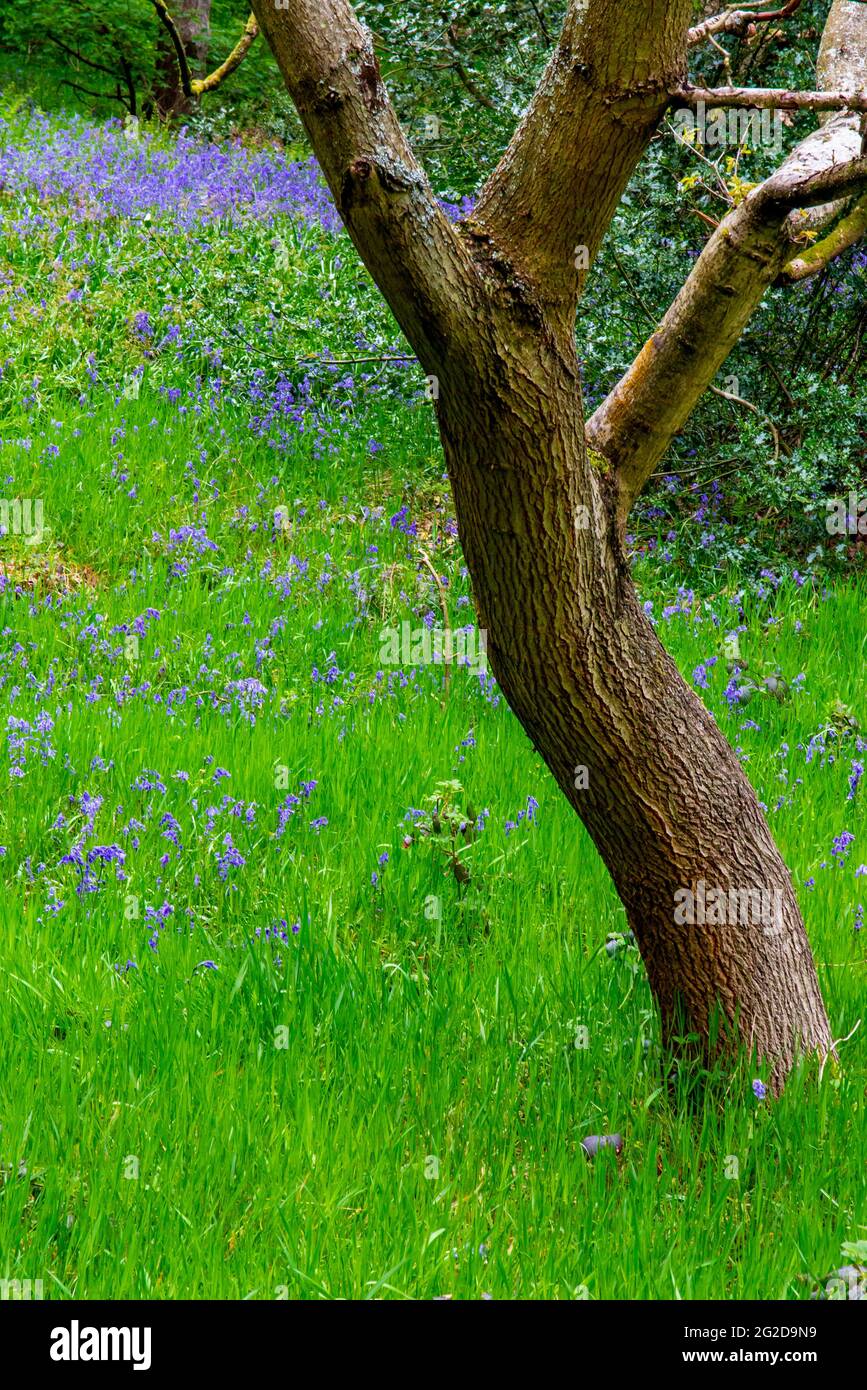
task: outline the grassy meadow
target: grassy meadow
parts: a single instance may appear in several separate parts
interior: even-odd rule
[[[732,564],[724,495],[711,478],[677,479],[635,518],[635,577],[662,639],[740,753],[794,877],[840,1050],[840,1069],[798,1071],[778,1104],[756,1097],[750,1065],[708,1089],[665,1066],[645,973],[598,855],[484,670],[421,659],[424,632],[474,630],[472,600],[425,384],[361,268],[307,159],[40,116],[8,92],[0,103],[0,464],[3,498],[31,500],[0,541],[0,688],[4,736],[0,824],[0,1277],[43,1281],[46,1298],[325,1298],[802,1299],[867,1236],[865,1133],[867,828],[862,775],[867,579],[810,565],[749,572]],[[616,1131],[625,1145],[587,1161],[580,1140]],[[393,657],[388,633],[409,631],[416,646]]]

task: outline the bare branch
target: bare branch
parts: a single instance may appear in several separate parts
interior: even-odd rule
[[[781,450],[781,440],[780,433],[773,421],[762,413],[755,404],[733,392],[727,391],[711,385],[709,389],[712,394],[731,403],[745,408],[764,421],[773,434],[775,446],[775,460],[779,458]]]
[[[44,37],[46,41],[55,45],[72,58],[82,64],[113,78],[117,78],[117,71],[93,60],[88,58],[52,34],[46,34]]]
[[[851,0],[837,0],[830,11],[822,36],[816,66],[818,86],[828,90],[867,90],[867,16],[862,3]],[[817,232],[827,229],[845,210],[846,202],[837,202],[812,209],[809,218],[809,229]],[[851,119],[854,125],[858,123],[859,117],[853,113]],[[820,124],[830,118],[826,115],[820,115]]]
[[[101,92],[76,83],[68,79],[63,79],[60,84],[62,86],[67,86],[72,90],[102,100],[111,100],[120,102],[123,106],[129,109],[128,103],[120,92],[112,93]]]
[[[776,10],[759,13],[754,10],[741,8],[728,10],[706,20],[689,31],[688,40],[690,46],[696,46],[718,34],[726,34],[741,36],[746,33],[750,25],[787,18],[800,8],[802,0],[788,0],[787,4]]]
[[[247,19],[242,36],[232,51],[223,63],[206,77],[192,82],[192,94],[196,96],[203,95],[217,89],[228,76],[235,71],[242,62],[259,33],[258,25],[255,15],[251,14]]]
[[[547,27],[544,17],[535,0],[530,0],[531,6],[536,16],[539,26],[541,36],[544,42],[549,45],[553,43],[553,37]]]
[[[689,86],[679,89],[672,94],[672,102],[675,106],[693,108],[701,104],[707,107],[733,107],[798,111],[827,112],[846,110],[857,112],[867,112],[867,91],[857,92],[793,91],[782,89],[739,88],[732,87],[712,89]]]
[[[192,80],[185,47],[181,36],[164,0],[152,0],[158,16],[168,34],[175,52],[179,70],[182,91],[187,98],[192,98]]]
[[[776,283],[783,285],[793,284],[812,277],[824,269],[835,259],[867,236],[867,198],[863,198],[851,210],[824,239],[815,243],[787,263]]]

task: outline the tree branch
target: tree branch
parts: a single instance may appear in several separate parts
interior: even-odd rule
[[[192,81],[192,95],[199,96],[209,93],[217,89],[229,75],[235,71],[242,62],[259,33],[258,25],[255,15],[251,14],[247,19],[243,33],[240,39],[224,62],[205,78]]]
[[[847,129],[851,157],[836,166],[826,166],[828,146],[838,133],[827,125],[798,147],[775,175],[750,193],[719,225],[663,320],[619,383],[586,424],[587,441],[620,469],[624,518],[648,477],[738,341],[766,291],[782,273],[799,235],[799,214],[791,210],[826,200],[829,194],[867,189],[867,159],[860,157],[860,141]]]
[[[859,201],[825,238],[817,242],[788,262],[775,283],[779,285],[790,285],[810,278],[826,268],[831,262],[867,236],[867,197]]]
[[[832,6],[822,36],[817,61],[818,85],[827,90],[867,90],[867,26],[863,4],[848,0],[847,3],[837,3]],[[826,229],[845,209],[845,202],[837,202],[811,210],[809,228],[816,231]],[[858,124],[858,117],[852,114],[853,127]],[[819,116],[820,124],[827,120],[828,116]]]
[[[96,98],[100,100],[118,101],[129,111],[129,107],[127,102],[118,90],[113,94],[94,90],[80,84],[74,82],[69,79],[63,79],[60,84],[62,86],[69,86],[71,90]]]
[[[171,40],[177,59],[183,94],[189,99],[203,95],[217,89],[222,83],[242,62],[259,32],[255,15],[251,14],[246,23],[242,36],[223,64],[206,77],[197,80],[192,77],[184,42],[164,0],[151,0]]]
[[[807,209],[827,204],[828,199],[848,198],[867,189],[867,160],[862,155],[861,118],[848,109],[835,115],[793,150],[778,170],[731,211],[712,236],[660,325],[617,385],[587,423],[587,441],[620,469],[621,513],[624,517],[654,468],[735,345],[768,287],[777,281],[790,261],[805,257],[803,234],[811,219]],[[837,36],[828,49],[863,54],[867,45],[867,4],[834,0],[826,29]],[[819,81],[834,81],[839,90],[862,77],[856,62],[847,75],[846,59],[819,63]],[[839,42],[840,24],[850,42],[848,48]],[[831,243],[819,253],[831,255]]]
[[[729,34],[741,37],[753,24],[787,18],[800,8],[802,0],[788,0],[787,4],[776,10],[759,13],[749,9],[731,9],[710,18],[689,30],[688,41],[690,46],[695,46],[720,34]]]
[[[496,104],[475,82],[470,76],[459,57],[455,56],[451,66],[467,91],[478,102],[487,108],[494,111],[498,109]]]
[[[553,43],[553,37],[549,31],[541,10],[535,0],[530,0],[531,6],[536,16],[543,41],[549,45]]]
[[[158,16],[168,34],[176,55],[183,93],[188,98],[192,98],[192,80],[185,47],[181,36],[164,0],[152,0]]]
[[[52,34],[45,34],[45,40],[55,45],[72,58],[90,68],[116,79],[118,74],[116,69],[110,68],[86,57]]]
[[[686,36],[693,8],[690,0],[632,0],[627,8],[620,0],[596,0],[588,7],[579,0],[570,0],[561,34],[531,104],[499,164],[481,193],[469,228],[508,258],[519,276],[531,284],[549,321],[563,339],[571,338],[583,273],[593,260],[623,192],[669,101],[668,93],[682,85],[685,76]]]
[[[867,92],[792,91],[783,89],[731,88],[710,89],[690,86],[679,89],[672,93],[672,104],[679,107],[695,108],[701,104],[707,108],[720,107],[734,107],[796,111],[827,112],[845,110],[867,113]]]

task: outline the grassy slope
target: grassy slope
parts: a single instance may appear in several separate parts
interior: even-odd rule
[[[215,403],[194,353],[145,355],[130,318],[176,294],[185,337],[198,332],[191,296],[143,275],[153,241],[118,221],[84,270],[96,307],[70,302],[67,269],[51,280],[52,230],[7,253],[18,299],[5,329],[4,495],[43,498],[49,553],[95,581],[62,599],[44,588],[5,593],[1,697],[13,724],[3,767],[0,1053],[0,1275],[44,1280],[49,1296],[390,1296],[805,1297],[798,1274],[838,1265],[841,1242],[865,1236],[864,1099],[867,1047],[862,1029],[845,1047],[840,1076],[796,1076],[778,1106],[755,1101],[746,1070],[692,1113],[671,1103],[660,1077],[650,996],[633,947],[608,957],[603,942],[625,922],[592,847],[494,689],[456,670],[446,699],[438,669],[387,668],[380,657],[382,623],[439,611],[421,549],[447,579],[452,622],[472,621],[430,419],[424,404],[333,385],[297,426],[251,431],[244,391]],[[665,640],[686,675],[716,654],[705,699],[743,753],[801,893],[836,1037],[849,1033],[861,1014],[867,959],[854,926],[864,849],[863,791],[847,801],[853,739],[833,759],[804,751],[838,697],[863,715],[863,586],[745,594],[741,650],[751,669],[806,675],[784,702],[759,694],[741,711],[728,708],[722,643],[739,619],[729,592],[676,605],[677,559],[640,572]],[[330,249],[306,250],[299,232],[295,348],[353,341],[357,271],[329,273],[333,304],[320,298]],[[408,812],[451,778],[487,824],[465,853],[472,879],[460,885],[429,837],[404,847]],[[261,232],[224,228],[203,247],[176,242],[207,279]],[[118,398],[85,375],[83,354],[93,350],[103,374],[123,360],[146,367],[138,398]],[[622,1159],[584,1160],[581,1137],[616,1130],[626,1137]],[[2,556],[26,580],[35,548],[9,538]],[[248,677],[266,687],[252,718],[231,683]],[[309,780],[318,782],[277,836],[279,806]],[[846,829],[857,837],[837,864],[831,842]],[[244,308],[248,336],[258,334],[256,294]],[[85,861],[93,848],[115,846],[121,859]],[[88,231],[60,222],[79,254]],[[227,833],[245,863],[224,866]],[[136,786],[146,768],[160,774],[157,787]],[[263,935],[284,920],[288,941]],[[172,906],[155,937],[154,910]]]

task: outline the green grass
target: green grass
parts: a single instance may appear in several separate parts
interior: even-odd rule
[[[7,597],[7,652],[19,641],[16,718],[37,713],[25,669],[41,683],[55,663],[53,758],[31,755],[0,809],[8,884],[2,910],[2,1159],[9,1166],[0,1201],[0,1238],[9,1277],[42,1278],[53,1295],[120,1296],[464,1296],[696,1298],[805,1296],[797,1274],[832,1269],[843,1241],[864,1235],[863,1105],[866,1049],[861,1031],[843,1048],[841,1073],[796,1076],[778,1106],[755,1102],[743,1073],[695,1114],[673,1102],[660,1077],[652,1002],[634,949],[609,959],[603,942],[626,923],[594,851],[508,711],[456,670],[447,699],[435,670],[371,707],[383,617],[409,613],[398,596],[425,582],[415,549],[387,520],[405,494],[357,456],[330,462],[328,474],[304,457],[285,460],[276,492],[293,502],[294,528],[275,540],[232,525],[238,499],[272,476],[274,461],[246,441],[209,471],[226,489],[206,511],[220,561],[205,553],[181,586],[152,535],[193,516],[181,468],[160,465],[164,454],[186,459],[197,429],[127,432],[126,464],[142,485],[137,503],[109,485],[111,410],[40,476],[54,542],[69,536],[67,558],[94,567],[101,585],[55,611]],[[728,715],[718,663],[707,696],[771,809],[771,823],[797,881],[818,880],[802,898],[836,1037],[850,1033],[863,1005],[865,950],[853,927],[863,809],[846,798],[850,756],[822,766],[799,749],[826,721],[835,698],[858,707],[862,694],[864,588],[851,586],[826,597],[787,588],[771,603],[749,602],[743,657],[807,679],[784,703],[758,694],[741,715]],[[77,898],[78,869],[57,863],[75,835],[51,825],[84,788],[106,803],[89,844],[112,842],[130,814],[146,823],[126,881]],[[195,682],[207,631],[223,681],[252,672],[252,643],[280,612],[288,619],[263,674],[271,695],[252,725],[229,711],[163,708],[169,690]],[[455,777],[490,822],[470,851],[471,883],[459,884],[429,838],[402,848],[403,813]],[[101,613],[106,631],[151,607],[165,614],[140,641],[137,661],[112,660],[77,637]],[[708,614],[674,617],[660,628],[685,673],[723,646]],[[281,767],[319,784],[280,840],[274,839]],[[287,606],[259,574],[268,557],[283,571],[291,553],[309,562],[311,579]],[[228,820],[207,834],[202,809],[225,791],[260,808],[255,827]],[[109,721],[110,689],[129,675],[164,692],[161,704],[132,700]],[[227,824],[247,861],[230,893],[213,866]],[[328,687],[321,716],[309,671],[331,653],[356,682]],[[181,824],[184,849],[162,873],[159,817],[168,808]],[[580,1139],[616,1130],[627,1140],[622,1158],[584,1159]],[[436,474],[407,474],[417,516],[435,516]],[[457,592],[465,588],[455,544],[435,531],[429,541]],[[154,954],[143,912],[167,900],[175,910]],[[857,834],[846,868],[818,869],[842,829]],[[278,948],[253,934],[281,917],[302,930]],[[130,789],[144,767],[160,771],[168,791],[153,797]],[[535,825],[503,832],[531,795],[540,803]],[[345,576],[364,574],[371,614],[362,618]],[[361,495],[385,509],[382,521],[361,518]],[[162,404],[138,401],[126,413],[143,421]],[[85,703],[95,675],[105,677],[101,703]],[[391,855],[376,889],[369,880],[383,850]],[[50,913],[48,884],[67,905]],[[312,575],[336,575],[321,594]],[[762,727],[737,733],[747,715]],[[213,788],[214,767],[232,776]]]
[[[46,533],[40,546],[5,537],[1,559],[22,586],[3,594],[0,693],[8,726],[2,771],[0,950],[0,1277],[42,1280],[46,1297],[245,1297],[801,1298],[841,1260],[841,1245],[867,1236],[867,1181],[863,1153],[867,1042],[863,1026],[840,1048],[841,1068],[798,1070],[779,1104],[754,1099],[748,1063],[706,1088],[664,1069],[651,997],[635,947],[604,950],[626,921],[593,847],[493,686],[464,671],[383,668],[381,629],[440,609],[424,554],[445,577],[452,625],[473,621],[429,408],[396,389],[322,397],[280,450],[251,431],[242,393],[212,403],[193,356],[157,362],[134,400],[95,388],[79,405],[74,351],[28,405],[22,383],[40,354],[54,361],[65,281],[38,312],[10,327],[28,367],[13,379],[0,459],[6,496],[42,498]],[[745,760],[800,894],[835,1038],[848,1036],[862,1017],[867,956],[855,913],[867,887],[854,871],[867,859],[863,788],[847,799],[858,743],[854,726],[807,757],[808,742],[847,707],[864,720],[865,584],[748,586],[734,572],[709,572],[707,590],[666,618],[682,575],[676,550],[671,563],[642,559],[636,575],[685,678],[713,655],[704,697]],[[487,812],[485,829],[463,844],[459,878],[442,834],[405,840],[409,808],[424,810],[447,782],[458,820]],[[757,693],[734,712],[725,700],[725,634],[740,623],[741,654]],[[104,326],[100,361],[119,362],[137,292]],[[120,845],[125,863],[94,863],[91,893],[69,850]],[[581,1138],[616,1131],[626,1146],[587,1162]],[[310,779],[318,783],[277,836],[278,806]],[[65,594],[37,571],[36,555],[82,584]],[[245,712],[231,683],[259,678],[262,704]],[[169,539],[184,525],[203,526],[216,551]],[[764,692],[762,678],[778,670],[788,683],[782,700]],[[219,874],[226,833],[245,862]],[[856,837],[838,865],[831,843],[846,830]],[[285,941],[263,935],[279,920],[300,928]],[[135,786],[145,768],[157,772],[165,792]],[[172,905],[153,950],[154,910]],[[309,269],[308,319],[322,270]],[[533,797],[539,810],[507,832]],[[170,813],[180,845],[163,838]]]

